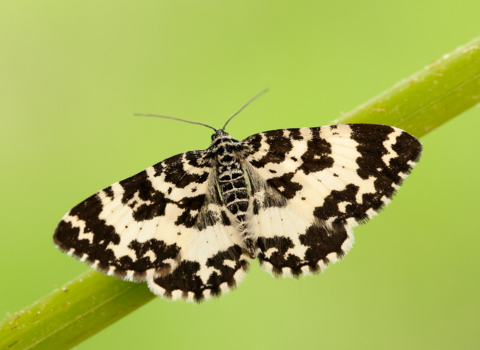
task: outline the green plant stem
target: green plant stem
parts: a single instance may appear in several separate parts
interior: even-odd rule
[[[477,38],[430,64],[420,71],[403,80],[381,94],[334,121],[334,123],[367,123],[391,125],[402,129],[418,137],[422,136],[480,102],[480,38]]]
[[[138,284],[115,279],[93,271],[89,271],[16,314],[8,317],[0,324],[0,349],[68,349],[84,340],[133,311],[154,298],[145,283]],[[422,136],[471,107],[480,102],[480,37],[440,58],[409,78],[405,79],[377,97],[339,118],[335,123],[375,123],[393,125],[403,129],[418,137]]]
[[[156,297],[149,290],[145,283],[135,283],[122,281],[90,270],[49,294],[32,305],[9,317],[0,324],[0,349],[69,349],[135,310]]]

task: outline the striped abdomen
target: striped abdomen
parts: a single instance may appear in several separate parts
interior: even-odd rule
[[[228,210],[241,222],[246,221],[246,213],[248,208],[249,200],[247,189],[247,186],[242,169],[237,161],[232,162],[232,164],[226,165],[220,165],[218,168],[218,179],[224,202]]]
[[[245,241],[246,247],[252,257],[254,252],[253,243],[250,239],[245,239],[248,234],[247,229],[247,212],[249,204],[249,196],[247,190],[247,185],[242,168],[235,156],[233,152],[227,152],[229,147],[226,147],[226,150],[219,150],[220,155],[218,158],[218,166],[217,168],[219,185],[225,205],[230,212],[237,218],[241,225],[241,234]]]

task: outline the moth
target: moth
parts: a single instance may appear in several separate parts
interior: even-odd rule
[[[229,118],[222,130],[195,122],[213,129],[211,146],[204,150],[189,151],[169,158],[129,178],[109,186],[77,205],[64,216],[54,233],[54,243],[61,250],[105,274],[132,281],[146,281],[152,292],[165,298],[199,302],[227,292],[236,286],[245,276],[251,259],[258,258],[262,269],[276,276],[295,277],[322,272],[329,263],[334,263],[346,255],[354,241],[352,228],[369,220],[387,205],[420,158],[423,145],[413,136],[393,126],[366,124],[349,124],[276,130],[259,133],[240,141],[233,138],[224,130],[227,123],[252,101],[255,97]]]

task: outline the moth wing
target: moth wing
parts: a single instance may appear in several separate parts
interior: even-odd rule
[[[127,280],[146,281],[153,292],[163,297],[199,301],[227,291],[242,279],[250,261],[241,252],[242,241],[238,237],[236,225],[221,201],[216,186],[215,171],[205,157],[205,151],[191,151],[169,158],[127,179],[114,184],[99,192],[76,206],[63,217],[54,234],[54,243],[63,251],[78,258],[103,273]]]
[[[329,262],[335,262],[346,254],[354,242],[352,228],[367,221],[378,213],[391,199],[420,157],[423,147],[417,139],[404,131],[390,126],[367,124],[345,124],[324,127],[274,130],[251,136],[243,141],[245,148],[245,167],[251,184],[254,231],[258,234],[257,254],[264,269],[277,275],[294,276],[323,270]]]

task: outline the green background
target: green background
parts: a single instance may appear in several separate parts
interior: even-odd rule
[[[211,131],[203,127],[159,119],[132,117],[133,112],[158,113],[200,121],[218,127],[241,105],[266,86],[271,90],[230,123],[228,129],[235,139],[276,128],[324,125],[479,34],[480,1],[272,1],[70,1],[1,1],[0,6],[0,221],[0,313],[16,312],[89,268],[56,250],[50,239],[57,223],[70,208],[98,190],[135,173],[173,154],[208,147]],[[347,258],[321,275],[293,280],[272,278],[253,263],[250,273],[236,291],[216,300],[196,305],[157,299],[78,346],[77,349],[128,349],[132,348],[217,349],[320,348],[331,349],[479,349],[480,341],[479,229],[475,222],[479,211],[480,110],[477,106],[423,138],[425,150],[422,160],[388,209],[366,226],[355,229],[356,243]]]

